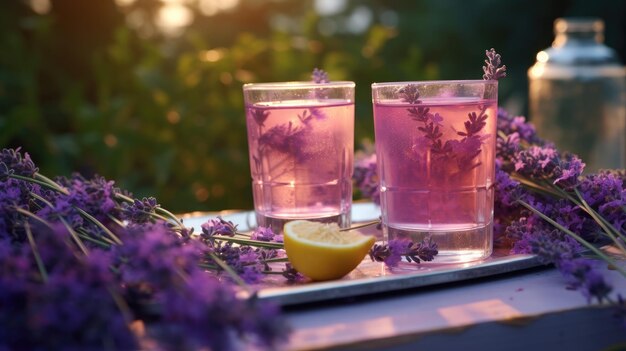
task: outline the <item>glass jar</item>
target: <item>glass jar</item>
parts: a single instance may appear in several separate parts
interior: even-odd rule
[[[616,168],[624,168],[626,161],[626,71],[620,63],[615,51],[603,44],[604,38],[604,21],[594,18],[559,18],[554,23],[555,39],[551,47],[537,54],[537,62],[528,70],[529,84],[529,117],[537,128],[539,136],[555,143],[559,151],[567,151],[577,154],[586,164],[585,172],[593,172],[599,169]]]

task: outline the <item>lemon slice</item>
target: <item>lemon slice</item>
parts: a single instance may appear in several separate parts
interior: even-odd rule
[[[289,260],[293,267],[302,274],[316,281],[337,279],[343,277],[355,268],[363,259],[375,242],[375,237],[363,235],[356,231],[348,231],[340,232],[338,225],[334,223],[328,224],[303,220],[297,220],[286,223],[284,227],[284,246]]]

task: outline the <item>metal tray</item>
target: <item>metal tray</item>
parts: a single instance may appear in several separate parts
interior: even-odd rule
[[[339,280],[324,282],[308,282],[297,284],[287,284],[281,276],[269,276],[257,288],[259,298],[274,301],[283,306],[294,305],[403,290],[461,281],[507,273],[540,266],[541,264],[535,255],[510,255],[504,250],[496,250],[490,258],[480,261],[456,264],[423,263],[419,265],[403,262],[391,271],[381,263],[373,262],[367,256],[356,269],[347,276]],[[182,216],[185,224],[198,230],[205,221],[218,215],[238,225],[238,229],[242,231],[250,230],[256,226],[254,211],[223,211],[211,213],[192,213]],[[377,219],[380,215],[380,209],[372,203],[354,203],[352,210],[353,223],[365,222]],[[364,229],[381,239],[381,232],[373,228]]]

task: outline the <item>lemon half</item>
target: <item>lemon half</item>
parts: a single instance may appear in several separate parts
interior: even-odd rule
[[[346,231],[340,232],[338,225],[334,223],[330,224],[301,220],[287,222],[284,227],[284,245],[288,259],[294,268],[302,274],[314,280],[321,281],[341,278],[354,269],[363,259],[375,242],[375,237],[363,235],[356,231]]]

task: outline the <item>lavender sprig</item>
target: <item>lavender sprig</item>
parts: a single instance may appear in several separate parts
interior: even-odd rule
[[[322,69],[314,68],[311,78],[313,82],[318,84],[323,83],[327,83],[331,82],[329,80],[328,73],[323,70]]]
[[[498,80],[501,78],[506,77],[506,66],[502,65],[501,58],[500,54],[497,54],[495,50],[492,48],[485,52],[487,58],[485,61],[486,66],[483,66],[484,73],[483,78],[485,80]]]
[[[179,219],[163,208],[153,198],[135,199],[113,187],[113,183],[101,177],[85,178],[79,175],[53,180],[40,174],[28,156],[24,156],[17,150],[4,149],[0,155],[0,268],[0,306],[8,307],[0,315],[0,349],[57,349],[62,348],[85,349],[139,349],[144,337],[133,334],[128,327],[132,320],[142,321],[148,326],[150,341],[166,348],[176,345],[176,349],[233,349],[232,335],[249,336],[271,350],[286,334],[286,328],[274,308],[263,302],[238,299],[231,285],[224,285],[200,267],[203,255],[211,249],[190,237],[192,229],[184,227]],[[267,249],[242,249],[242,261],[257,256],[266,261],[279,260]],[[215,231],[213,236],[237,230],[233,223],[219,219],[220,229]],[[243,266],[244,277],[251,270]],[[274,328],[267,328],[263,322],[273,324]]]
[[[429,237],[419,242],[412,242],[411,240],[403,239],[392,239],[386,244],[375,244],[370,251],[369,255],[372,261],[380,262],[384,262],[387,267],[392,268],[397,267],[403,257],[409,262],[414,262],[418,264],[422,261],[432,261],[438,253],[438,249],[437,244]]]

